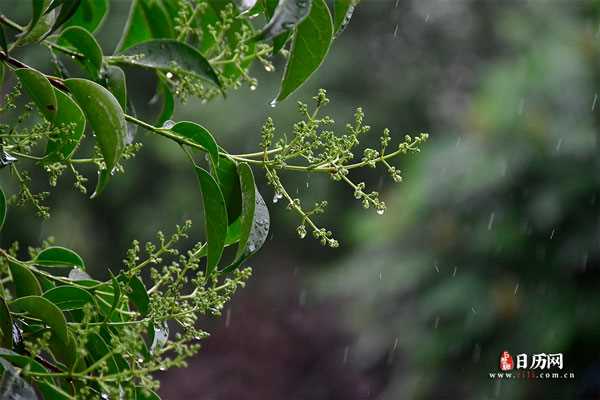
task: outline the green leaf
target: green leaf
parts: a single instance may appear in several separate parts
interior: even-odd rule
[[[13,324],[9,309],[5,301],[4,297],[0,296],[0,346],[10,349],[13,345]]]
[[[119,62],[162,71],[168,71],[175,73],[173,66],[173,62],[180,68],[197,76],[211,83],[220,88],[221,84],[217,75],[208,61],[195,49],[185,43],[170,39],[157,39],[138,44],[125,50],[121,55],[129,57],[118,60]]]
[[[112,172],[120,158],[124,148],[124,139],[128,133],[123,111],[118,101],[108,90],[97,84],[88,80],[75,78],[65,80],[64,82],[74,96],[77,102],[83,110],[94,132],[105,162],[108,173]],[[92,196],[92,198],[96,197],[99,193],[97,190]]]
[[[87,338],[88,340],[86,348],[89,352],[89,356],[92,362],[96,362],[106,356],[111,350],[111,349],[104,340],[101,336],[95,333],[90,333]],[[113,374],[118,373],[123,367],[127,367],[126,361],[124,366],[118,363],[115,356],[111,356],[106,359],[109,374]]]
[[[133,303],[136,307],[142,316],[143,318],[148,314],[150,301],[148,296],[147,291],[142,281],[138,277],[134,276],[129,280],[129,286],[131,291],[128,297]]]
[[[111,93],[115,96],[124,111],[127,107],[127,94],[126,79],[124,71],[120,67],[112,65],[109,65],[106,69],[104,77],[106,81],[106,86]]]
[[[94,304],[95,302],[93,296],[86,290],[74,286],[64,285],[54,288],[44,293],[43,297],[55,304],[58,308],[64,311],[68,311],[83,308],[84,305],[89,304]]]
[[[272,17],[262,30],[256,37],[257,40],[270,40],[281,34],[294,28],[309,15],[311,8],[311,3],[314,0],[280,0],[273,13]],[[269,1],[267,4],[267,11],[269,8]]]
[[[160,114],[155,124],[157,126],[162,126],[166,121],[170,119],[173,114],[175,104],[173,95],[170,90],[167,84],[161,79],[159,80],[158,91],[162,94],[163,100],[162,109]]]
[[[113,292],[111,308],[107,316],[106,317],[106,321],[110,320],[111,319],[114,312],[117,308],[119,304],[121,297],[121,289],[119,284],[116,278],[114,277],[111,279]]]
[[[14,46],[22,46],[39,41],[40,40],[49,33],[56,19],[56,14],[54,10],[44,14],[40,16],[40,17],[34,25],[30,24],[27,30],[21,34],[18,35]],[[36,4],[41,3],[45,6],[46,2],[44,1],[40,2],[34,0],[34,7],[36,7]]]
[[[55,126],[61,126],[65,127],[69,126],[68,132],[63,132],[63,136],[60,139],[56,138],[49,138],[46,151],[46,157],[51,161],[62,159],[68,160],[73,154],[77,148],[85,130],[86,120],[83,112],[79,106],[66,94],[55,88],[55,92],[58,110],[55,116],[51,121]]]
[[[7,212],[7,207],[6,198],[4,193],[1,187],[0,188],[0,230],[1,230],[4,224],[6,218]]]
[[[273,38],[273,44],[272,42],[273,50],[273,54],[278,54],[285,45],[289,40],[293,31],[289,30],[284,32]],[[276,8],[279,3],[279,0],[265,0],[264,13],[268,21],[272,19]]]
[[[6,348],[0,348],[0,357],[8,361],[12,364],[22,369],[27,367],[30,371],[38,373],[46,373],[48,372],[45,367],[31,357],[19,354],[12,351]]]
[[[153,391],[142,387],[136,387],[135,392],[135,396],[134,400],[161,400],[159,396]]]
[[[67,323],[64,315],[58,307],[43,297],[39,296],[27,296],[16,299],[9,304],[11,311],[16,312],[26,312],[32,317],[42,321],[51,328],[52,336],[56,337],[63,344],[68,345],[70,341],[68,336]]]
[[[212,135],[205,127],[190,121],[183,121],[177,123],[170,128],[171,131],[176,133],[177,135],[189,140],[203,147],[208,153],[210,157],[213,169],[219,168],[219,151],[218,146]]]
[[[45,76],[36,70],[28,68],[19,68],[14,71],[25,90],[45,117],[51,121],[56,117],[58,106],[54,88]]]
[[[8,55],[8,47],[5,35],[4,30],[2,26],[0,26],[0,46],[4,52]]]
[[[24,380],[20,375],[18,370],[11,365],[8,361],[3,358],[0,358],[0,370],[2,373],[0,376],[0,398],[9,400],[14,399],[33,399],[35,400],[37,397],[35,392],[29,383]]]
[[[207,240],[207,265],[206,274],[209,275],[215,270],[221,258],[227,233],[227,211],[223,195],[218,185],[212,176],[206,170],[196,166],[196,171],[200,185],[203,199],[204,221]]]
[[[268,209],[260,193],[256,189],[255,198],[255,207],[251,231],[246,245],[246,250],[247,254],[251,254],[257,252],[264,244],[268,236],[270,225],[270,218]]]
[[[293,41],[289,59],[286,65],[284,75],[279,93],[273,103],[273,105],[283,100],[302,85],[320,66],[325,58],[329,50],[333,36],[333,28],[331,15],[327,6],[324,0],[314,0],[309,16],[298,26]]]
[[[73,16],[76,12],[81,3],[81,0],[54,0],[50,8],[51,9],[61,4],[60,12],[54,24],[51,29],[46,35],[46,36],[52,33],[62,26],[65,22]]]
[[[242,198],[242,211],[240,217],[240,235],[238,247],[235,258],[238,259],[246,255],[248,241],[253,227],[256,204],[256,187],[252,171],[250,167],[247,163],[241,163],[238,169]]]
[[[115,51],[122,51],[134,45],[151,39],[170,38],[175,38],[172,19],[163,4],[161,0],[134,0],[131,6],[129,15],[124,32]]]
[[[359,0],[334,0],[334,33],[336,37],[343,32],[348,24],[353,14],[355,7]]]
[[[81,63],[92,79],[98,79],[102,65],[103,54],[100,46],[92,34],[82,27],[76,26],[71,26],[64,30],[59,37],[58,42],[61,45],[72,48],[84,56],[82,59],[76,58]]]
[[[35,264],[44,266],[67,267],[77,267],[85,270],[85,264],[82,258],[75,252],[66,248],[58,246],[52,246],[41,251],[34,260]]]
[[[33,272],[23,264],[12,261],[9,261],[9,266],[17,297],[22,297],[32,295],[41,295],[41,287]]]
[[[242,196],[238,174],[238,168],[236,163],[227,157],[221,157],[217,173],[218,181],[227,207],[228,219],[228,223],[232,224],[240,215],[242,207]]]
[[[83,0],[80,6],[69,20],[65,23],[64,27],[73,26],[80,26],[91,32],[95,32],[102,24],[109,10],[109,4],[108,0]]]
[[[48,3],[48,0],[32,0],[32,18],[28,25],[24,33],[21,37],[25,37],[35,28],[47,7]]]

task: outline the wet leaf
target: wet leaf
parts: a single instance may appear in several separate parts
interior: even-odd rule
[[[54,10],[43,15],[42,15],[35,25],[30,30],[26,31],[21,34],[17,35],[17,39],[14,46],[24,46],[28,44],[38,42],[49,33],[56,19],[56,13]]]
[[[0,357],[0,365],[2,368],[2,375],[0,379],[0,398],[10,400],[33,400],[37,399],[37,396],[31,385],[21,378],[16,368],[11,365],[8,361]]]
[[[81,3],[81,0],[54,0],[48,9],[52,9],[60,5],[60,11],[51,29],[45,36],[47,36],[52,33],[58,29],[69,19],[75,14],[77,10]]]
[[[0,26],[0,46],[4,52],[8,55],[8,48],[6,39],[4,31],[4,28]]]
[[[127,94],[126,79],[124,71],[120,67],[112,65],[109,65],[106,69],[104,77],[106,81],[106,87],[115,96],[124,111],[127,107]]]
[[[217,168],[219,164],[219,151],[218,146],[212,135],[205,127],[190,121],[183,121],[177,123],[168,129],[177,134],[177,135],[187,139],[203,147],[209,154],[213,168]]]
[[[172,117],[174,110],[175,103],[173,95],[170,90],[168,86],[161,80],[159,82],[158,90],[162,96],[163,100],[162,109],[160,114],[156,122],[155,126],[161,126],[168,120]]]
[[[96,79],[99,77],[102,64],[103,55],[100,46],[92,34],[82,27],[76,26],[72,26],[65,29],[61,34],[58,40],[59,44],[73,49],[85,56],[81,59],[77,58],[76,60],[80,62],[92,79]]]
[[[17,297],[22,297],[32,295],[41,295],[41,286],[34,274],[29,268],[22,264],[13,261],[9,261],[9,267],[14,285],[15,285],[15,293]]]
[[[1,230],[4,224],[6,217],[7,212],[7,208],[6,197],[1,187],[0,190],[0,230]]]
[[[173,63],[184,70],[193,74],[213,84],[218,87],[222,87],[216,73],[208,61],[197,50],[186,44],[175,40],[167,39],[157,39],[138,44],[125,50],[121,55],[131,57],[118,61],[128,64],[164,71],[169,71],[173,72]]]
[[[89,274],[88,274],[84,271],[78,268],[71,269],[68,275],[68,279],[75,280],[73,281],[91,280],[91,278]]]
[[[155,353],[161,350],[168,341],[169,333],[169,328],[166,322],[164,322],[157,326],[155,325],[153,329],[152,342],[150,349],[151,353]]]
[[[135,391],[135,396],[134,400],[160,400],[160,397],[153,391],[141,387],[137,387]]]
[[[57,116],[57,100],[54,88],[45,76],[36,70],[28,68],[21,68],[14,71],[17,77],[21,83],[24,89],[45,117],[51,121]]]
[[[105,357],[109,373],[111,374],[115,374],[128,367],[127,363],[122,358],[120,355],[109,356],[107,359],[105,356],[112,350],[101,336],[95,333],[92,333],[87,336],[88,342],[86,348],[89,352],[89,357],[92,362],[95,362]]]
[[[280,0],[273,13],[272,17],[262,30],[256,37],[257,40],[270,40],[281,34],[294,28],[309,15],[311,8],[311,2],[314,0]]]
[[[54,89],[57,101],[57,112],[55,116],[51,121],[55,126],[70,126],[68,133],[63,133],[63,137],[59,140],[51,137],[48,141],[46,152],[46,156],[51,162],[60,159],[68,159],[73,155],[79,144],[85,130],[86,120],[83,112],[77,103],[74,102],[68,95],[57,89]]]
[[[13,365],[22,369],[27,367],[30,371],[40,373],[46,373],[48,372],[45,367],[31,357],[19,354],[6,348],[0,348],[0,357],[8,361]]]
[[[127,129],[123,111],[118,101],[108,90],[97,84],[88,80],[75,78],[64,80],[65,84],[74,96],[77,102],[83,110],[94,132],[106,165],[107,173],[110,173],[115,167],[121,156],[124,146],[124,138],[127,134]],[[99,193],[97,190],[92,196],[92,198],[96,197]]]
[[[260,193],[256,189],[255,198],[255,208],[252,226],[246,247],[247,254],[251,254],[257,252],[264,244],[268,236],[270,225],[270,218],[268,209]]]
[[[235,258],[238,259],[246,255],[248,242],[254,223],[254,219],[256,204],[256,190],[255,183],[252,171],[250,167],[247,163],[241,163],[238,168],[242,199],[242,211],[240,217],[240,235],[237,253]]]
[[[43,297],[39,296],[27,296],[16,299],[9,304],[10,309],[14,312],[27,312],[31,317],[36,318],[42,321],[51,328],[52,336],[59,340],[63,344],[68,345],[70,342],[68,335],[67,325],[65,317],[58,307]]]
[[[220,160],[219,166],[217,170],[218,182],[224,197],[226,203],[228,216],[228,223],[232,224],[240,215],[242,207],[242,196],[240,186],[240,181],[238,175],[238,168],[236,163],[230,159],[223,156]]]
[[[148,314],[150,301],[148,296],[147,291],[142,281],[138,277],[134,276],[129,280],[129,286],[131,290],[128,297],[132,302],[138,310],[143,318]]]
[[[17,161],[17,159],[0,147],[0,169],[8,166]]]
[[[0,295],[0,346],[4,347],[9,349],[13,347],[13,322],[7,305],[3,297]]]
[[[206,274],[209,275],[215,270],[221,258],[227,233],[227,229],[228,225],[226,204],[221,191],[218,185],[212,176],[206,170],[196,166],[196,171],[200,185],[203,201],[204,221],[207,240]]]
[[[44,266],[65,267],[77,267],[85,270],[85,264],[82,258],[75,252],[66,248],[58,246],[52,246],[41,251],[36,257],[34,261],[36,264]]]
[[[86,290],[74,286],[65,285],[54,288],[44,293],[43,297],[47,299],[57,306],[61,310],[66,311],[80,309],[87,304],[94,304],[95,302],[93,296]]]
[[[161,1],[138,0],[134,0],[131,5],[129,16],[122,36],[116,50],[117,52],[125,50],[136,44],[152,39],[171,38],[175,37],[175,33],[172,25],[172,19]]]
[[[289,40],[293,31],[294,30],[289,30],[280,34],[273,38],[272,47],[273,45],[273,54],[278,54],[281,50]],[[267,19],[271,20],[279,3],[279,0],[265,0],[264,12]]]
[[[80,26],[89,31],[92,32],[96,31],[102,24],[109,10],[109,0],[82,0],[81,4],[71,18],[65,23],[64,27],[75,26]]]
[[[334,0],[334,36],[338,37],[337,36],[343,32],[349,23],[352,16],[354,12],[356,6],[359,0]]]
[[[319,68],[328,52],[330,47],[333,36],[333,28],[331,15],[327,6],[324,0],[313,0],[313,4],[309,15],[303,22],[298,25],[293,41],[288,62],[287,62],[280,90],[273,104],[283,100],[296,90]]]

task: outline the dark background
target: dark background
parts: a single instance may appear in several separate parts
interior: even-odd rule
[[[324,66],[296,96],[273,109],[267,105],[275,94],[282,68],[280,59],[275,73],[267,73],[258,66],[253,71],[260,83],[256,92],[245,88],[206,105],[192,101],[177,108],[176,120],[190,119],[204,124],[231,153],[255,150],[261,124],[269,114],[284,132],[296,119],[295,100],[308,100],[320,86],[327,89],[332,100],[329,112],[342,128],[356,106],[362,106],[373,129],[372,144],[386,126],[398,141],[406,133],[428,132],[431,136],[422,153],[399,160],[406,182],[395,186],[382,169],[356,174],[381,191],[389,209],[383,217],[361,207],[347,188],[324,177],[285,176],[290,190],[308,198],[328,198],[331,207],[321,221],[334,229],[343,246],[332,250],[295,235],[296,220],[281,203],[271,204],[272,233],[264,249],[251,262],[256,274],[225,311],[222,319],[204,322],[212,336],[186,369],[170,371],[161,376],[164,399],[260,400],[447,399],[600,399],[600,269],[600,156],[597,148],[600,120],[600,2],[576,0],[482,1],[450,0],[362,0],[347,31],[336,41]],[[149,240],[157,229],[172,230],[174,224],[193,218],[195,235],[201,235],[199,198],[192,170],[177,146],[154,136],[140,134],[145,146],[135,161],[127,163],[127,175],[116,177],[98,202],[71,192],[69,178],[64,178],[50,200],[54,215],[47,223],[33,217],[30,209],[12,209],[1,238],[3,245],[18,238],[23,244],[36,244],[51,233],[59,244],[76,249],[102,277],[107,267],[117,270],[131,239]],[[516,353],[564,353],[564,371],[576,373],[575,379],[498,381],[489,379],[503,350]],[[128,1],[113,1],[110,17],[98,34],[107,55],[111,53],[127,14]],[[152,111],[146,103],[155,89],[148,75],[131,75],[128,88],[142,114]],[[1,0],[2,12],[26,23],[29,3]],[[40,69],[46,66],[46,53],[26,50],[17,55]],[[272,191],[258,177],[264,198],[271,199]]]

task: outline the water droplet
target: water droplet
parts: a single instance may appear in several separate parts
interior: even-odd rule
[[[275,108],[277,105],[278,104],[277,99],[273,99],[269,104],[272,108]]]
[[[274,67],[270,64],[265,65],[264,67],[267,72],[271,72],[274,71]]]
[[[250,89],[251,91],[255,91],[257,88],[257,86],[253,84],[251,86],[250,84]]]
[[[277,203],[279,200],[283,198],[283,195],[279,193],[276,192],[274,195],[273,199],[273,203]]]
[[[162,366],[158,368],[160,369],[158,370],[162,371],[166,371],[166,367]]]
[[[172,72],[167,72],[166,74],[166,78],[168,79],[172,79],[174,75],[173,74]]]
[[[378,215],[384,215],[385,210],[383,209],[378,209],[377,212]]]
[[[141,363],[145,360],[144,359],[140,357],[140,358],[137,359],[138,364],[139,363]]]

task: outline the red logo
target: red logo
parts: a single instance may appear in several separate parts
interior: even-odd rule
[[[507,351],[503,351],[500,357],[499,366],[501,371],[508,371],[513,369],[514,367],[513,359],[511,355]]]

